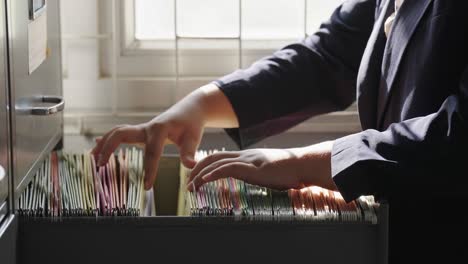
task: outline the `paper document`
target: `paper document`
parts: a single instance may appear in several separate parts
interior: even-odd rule
[[[47,56],[47,38],[48,40],[47,31],[47,11],[46,11],[34,20],[29,22],[28,29],[28,41],[29,63],[29,74],[32,74],[45,60]]]

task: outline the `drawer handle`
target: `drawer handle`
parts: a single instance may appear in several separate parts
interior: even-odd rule
[[[52,103],[56,105],[50,106],[33,107],[17,109],[17,111],[22,112],[20,113],[27,114],[41,116],[45,116],[52,115],[56,113],[61,112],[64,110],[65,103],[63,97],[59,96],[44,96],[37,98],[42,103]]]

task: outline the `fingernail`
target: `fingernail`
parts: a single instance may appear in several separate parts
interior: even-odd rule
[[[203,176],[200,178],[204,181],[205,181],[209,180],[210,174],[208,174]]]

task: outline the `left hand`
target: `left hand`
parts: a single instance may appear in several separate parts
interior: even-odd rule
[[[207,157],[196,164],[191,173],[188,182],[188,189],[191,191],[198,188],[205,183],[228,177],[239,179],[251,184],[282,190],[294,188],[297,189],[312,185],[318,186],[333,190],[337,189],[331,177],[331,150],[333,145],[333,141],[329,141],[318,144],[302,148],[280,149],[253,149],[241,151],[228,151],[215,153]]]

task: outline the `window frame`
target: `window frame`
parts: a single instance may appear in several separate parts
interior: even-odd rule
[[[159,40],[140,40],[135,37],[135,0],[125,0],[123,1],[118,1],[118,6],[117,10],[120,16],[118,28],[120,39],[120,52],[121,56],[155,55],[168,56],[173,56],[175,52],[175,47],[177,40],[177,35],[175,39]],[[201,55],[209,53],[213,53],[222,55],[237,52],[237,48],[234,52],[232,49],[222,49],[214,45],[210,45],[209,41],[222,40],[237,42],[242,46],[242,55],[259,56],[271,53],[288,44],[299,41],[307,35],[305,33],[303,37],[295,38],[250,39],[242,39],[239,37],[219,37],[179,38],[185,40],[197,40],[201,41],[206,40],[206,45],[202,47],[191,48],[183,50],[185,54],[192,55]]]

